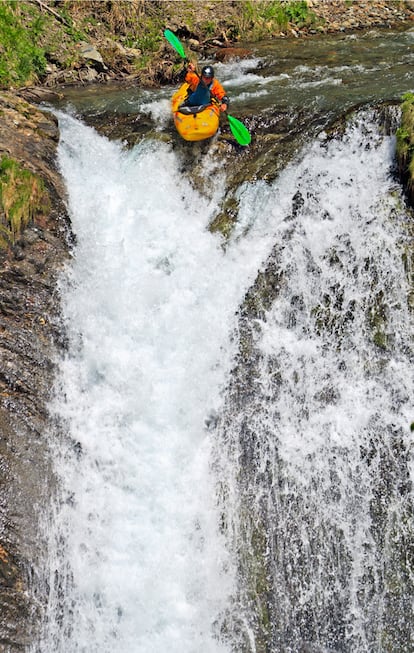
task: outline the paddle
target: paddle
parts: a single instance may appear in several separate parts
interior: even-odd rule
[[[182,58],[186,60],[187,58],[182,45],[178,38],[171,30],[166,29],[164,32],[164,35],[167,40],[170,44],[178,53],[181,57]]]
[[[242,122],[225,112],[229,123],[230,129],[233,135],[237,141],[240,145],[245,146],[249,145],[251,141],[251,134]]]
[[[226,116],[228,120],[231,131],[236,140],[240,145],[245,146],[249,145],[251,141],[251,136],[248,130],[242,122],[230,115],[225,111]],[[164,36],[170,44],[184,60],[187,60],[186,54],[182,45],[178,38],[171,30],[166,29],[164,32]]]

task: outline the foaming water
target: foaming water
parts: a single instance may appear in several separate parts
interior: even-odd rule
[[[395,139],[383,136],[368,111],[351,123],[342,139],[316,142],[299,164],[284,171],[262,203],[261,211],[272,213],[278,229],[271,259],[276,299],[252,331],[251,358],[257,362],[246,378],[240,372],[230,388],[227,415],[221,428],[222,450],[228,450],[229,462],[220,461],[228,475],[229,531],[240,549],[240,539],[253,544],[244,550],[241,596],[258,641],[265,639],[270,651],[285,653],[300,651],[358,653],[389,650],[412,651],[413,561],[407,558],[407,547],[412,540],[413,468],[410,434],[414,399],[412,334],[414,321],[407,302],[410,290],[404,263],[406,249],[412,246],[407,213],[391,174]],[[240,216],[247,225],[252,201],[252,187],[246,187]]]
[[[228,650],[217,636],[235,583],[232,562],[220,532],[214,481],[210,469],[211,436],[206,426],[221,404],[220,392],[228,375],[233,351],[229,339],[236,309],[266,250],[266,238],[259,237],[246,260],[244,246],[225,256],[219,238],[206,230],[220,196],[204,199],[179,175],[177,158],[167,145],[145,141],[128,153],[72,118],[60,113],[61,142],[59,148],[60,165],[67,184],[72,222],[77,241],[71,265],[62,281],[62,296],[69,341],[67,355],[61,363],[60,383],[53,408],[66,434],[55,452],[60,495],[52,526],[50,599],[41,652],[65,652],[216,653]]]
[[[413,466],[407,437],[414,397],[411,342],[412,320],[407,304],[408,287],[402,253],[408,239],[404,209],[390,175],[395,141],[382,135],[370,112],[360,114],[340,140],[319,140],[274,183],[247,183],[238,188],[239,219],[226,252],[207,226],[217,209],[225,183],[207,200],[180,176],[178,158],[167,145],[146,141],[128,153],[68,116],[61,115],[60,163],[68,186],[70,209],[77,242],[62,288],[69,340],[54,408],[65,434],[55,453],[60,495],[52,528],[50,602],[41,652],[228,653],[241,631],[247,634],[235,650],[255,651],[263,641],[274,653],[318,652],[367,653],[397,642],[400,651],[410,650],[412,570],[405,554],[411,535]],[[236,311],[271,251],[275,274],[273,305],[243,333],[241,357],[248,355],[246,370],[229,375],[236,356]],[[224,419],[220,420],[225,385],[230,388]],[[224,502],[217,507],[217,480]],[[215,166],[207,155],[205,173]]]

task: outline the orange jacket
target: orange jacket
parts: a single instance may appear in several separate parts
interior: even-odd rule
[[[216,98],[220,101],[226,96],[226,92],[220,82],[214,77],[212,83],[209,89],[212,97]],[[187,72],[185,77],[185,81],[189,84],[191,91],[195,91],[200,81],[200,77],[195,73],[191,72]]]

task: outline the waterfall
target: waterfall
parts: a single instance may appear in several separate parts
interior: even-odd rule
[[[413,402],[411,316],[409,309],[410,235],[406,211],[392,173],[394,139],[382,134],[372,114],[360,113],[336,139],[323,134],[271,183],[247,182],[238,189],[239,219],[227,247],[208,229],[226,189],[212,154],[205,155],[205,171],[215,182],[209,197],[196,190],[180,173],[180,157],[166,144],[146,139],[129,151],[65,114],[59,114],[61,137],[59,154],[76,241],[72,261],[62,276],[61,289],[68,341],[53,405],[60,433],[52,445],[57,477],[56,506],[50,529],[50,594],[43,639],[36,651],[66,653],[196,653],[332,651],[351,653],[412,650],[412,463],[409,438]]]
[[[218,427],[217,473],[220,477],[225,529],[239,560],[239,608],[256,634],[247,633],[239,650],[295,653],[299,651],[360,653],[413,651],[413,464],[410,431],[413,414],[413,320],[409,307],[410,297],[412,230],[401,194],[393,176],[394,138],[383,135],[372,112],[361,112],[336,139],[322,134],[297,164],[286,169],[267,194],[262,210],[270,213],[278,226],[274,248],[239,313],[240,346],[223,416]],[[240,211],[247,221],[255,189],[247,183]]]
[[[235,348],[228,335],[234,330],[236,309],[268,249],[269,237],[258,236],[254,252],[247,239],[226,256],[219,236],[209,233],[208,224],[216,210],[225,185],[216,170],[212,197],[201,196],[179,172],[180,161],[168,145],[146,139],[130,151],[102,137],[70,116],[59,114],[61,137],[58,160],[68,188],[70,214],[76,239],[72,260],[61,281],[64,317],[67,325],[68,351],[60,365],[59,383],[52,408],[60,425],[60,440],[51,444],[56,460],[58,495],[51,531],[50,572],[50,596],[41,652],[122,652],[216,653],[229,650],[219,635],[234,583],[233,561],[220,531],[214,479],[209,470],[213,443],[211,428],[222,402],[222,390],[228,377]],[[209,175],[215,163],[207,156],[204,164]]]

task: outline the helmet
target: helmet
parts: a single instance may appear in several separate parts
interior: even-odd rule
[[[213,78],[214,76],[214,70],[212,66],[211,65],[207,65],[202,68],[201,75],[206,77]]]

